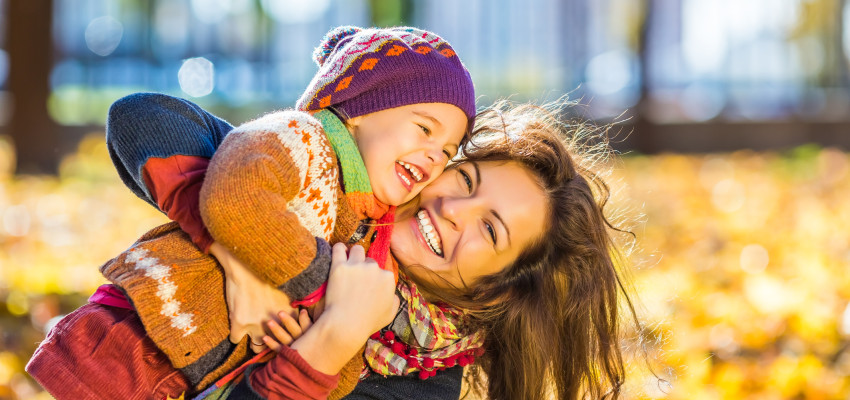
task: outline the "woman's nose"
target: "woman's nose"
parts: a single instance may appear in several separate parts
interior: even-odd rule
[[[481,200],[474,197],[447,197],[442,199],[439,210],[442,217],[449,221],[456,230],[462,230],[468,222],[478,217],[484,211],[484,206]]]

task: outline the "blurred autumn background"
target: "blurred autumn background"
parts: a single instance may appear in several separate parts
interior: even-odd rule
[[[482,107],[498,98],[551,99],[567,94],[581,103],[581,115],[605,123],[618,120],[620,160],[616,163],[617,203],[635,211],[637,247],[630,261],[648,338],[647,350],[663,383],[659,384],[636,362],[626,398],[713,399],[850,399],[850,280],[847,273],[850,255],[850,6],[845,0],[469,0],[0,0],[0,399],[49,399],[22,369],[35,347],[57,319],[81,305],[102,281],[97,268],[165,217],[132,195],[121,183],[108,158],[102,134],[107,108],[117,98],[136,91],[157,91],[188,98],[236,124],[269,110],[291,106],[315,70],[309,55],[323,34],[334,25],[414,25],[437,32],[451,42],[473,74]]]

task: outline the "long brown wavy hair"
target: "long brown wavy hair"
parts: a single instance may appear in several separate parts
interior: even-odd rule
[[[533,173],[548,199],[545,230],[532,245],[525,249],[514,263],[500,272],[485,276],[454,290],[439,289],[428,282],[416,282],[426,293],[468,311],[474,324],[485,333],[485,352],[467,372],[467,380],[475,390],[491,399],[510,400],[618,398],[625,378],[625,368],[621,345],[623,311],[637,322],[635,310],[618,267],[623,259],[611,236],[615,231],[624,232],[613,225],[603,211],[610,196],[610,189],[603,179],[611,152],[605,131],[587,124],[563,123],[558,117],[564,102],[541,106],[528,104],[517,105],[502,100],[477,115],[471,140],[463,147],[460,161],[516,161]]]

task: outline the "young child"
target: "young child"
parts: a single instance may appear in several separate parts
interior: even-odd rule
[[[389,231],[394,207],[409,200],[441,173],[469,130],[475,113],[473,85],[468,73],[449,44],[432,33],[412,28],[370,29],[343,27],[331,30],[313,56],[321,67],[297,105],[298,111],[277,111],[245,124],[227,134],[207,166],[209,143],[198,143],[196,154],[179,153],[167,142],[152,143],[139,136],[132,145],[150,149],[145,159],[124,159],[109,147],[122,178],[136,191],[180,223],[165,224],[148,232],[128,250],[100,268],[103,273],[132,303],[137,315],[123,316],[129,325],[141,321],[149,338],[188,382],[190,392],[205,388],[244,361],[249,354],[247,337],[234,346],[231,342],[223,272],[214,258],[206,253],[215,239],[260,278],[288,295],[298,305],[311,305],[321,298],[330,263],[330,243],[359,244],[367,248],[375,240],[368,254],[382,264],[387,260]],[[51,332],[26,369],[56,398],[70,398],[66,367]],[[66,318],[55,329],[67,344],[87,335],[91,326],[110,322]],[[339,398],[356,384],[363,361],[358,358],[349,363],[340,379]],[[111,329],[87,346],[107,347],[128,337],[113,335]],[[152,101],[178,101],[168,96],[138,95],[122,102],[138,101],[140,96]],[[110,305],[109,288],[95,296],[98,301],[87,306]],[[210,122],[188,116],[175,118],[175,123],[202,124]],[[135,182],[123,168],[141,171],[143,182]],[[192,189],[203,182],[199,200]],[[179,133],[183,126],[161,126]],[[98,309],[86,311],[97,317]]]

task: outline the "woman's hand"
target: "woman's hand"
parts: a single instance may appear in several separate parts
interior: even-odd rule
[[[332,250],[332,264],[330,270],[323,314],[326,317],[335,318],[336,323],[347,327],[350,336],[363,338],[362,342],[372,334],[392,322],[399,305],[399,300],[395,295],[395,282],[393,273],[380,268],[376,261],[366,257],[362,246],[356,245],[349,250],[347,257],[345,245],[337,243]]]
[[[374,260],[366,258],[363,248],[359,245],[353,246],[347,256],[344,244],[337,244],[333,246],[332,261],[325,298],[325,307],[320,318],[316,319],[310,330],[292,344],[291,348],[295,349],[313,368],[323,373],[334,375],[359,351],[370,335],[390,323],[394,318],[399,306],[399,300],[395,295],[395,280],[392,272],[381,269]]]
[[[279,312],[293,316],[297,315],[297,310],[291,307],[289,297],[281,291],[261,280],[241,263],[238,259],[223,246],[218,243],[213,243],[210,247],[210,253],[214,255],[225,271],[225,289],[231,329],[230,340],[234,343],[239,343],[245,335],[249,336],[252,350],[257,354],[266,347],[263,340],[265,334],[262,322],[276,319]]]

